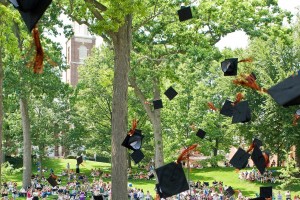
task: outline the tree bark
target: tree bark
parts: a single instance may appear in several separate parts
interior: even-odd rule
[[[2,53],[2,48],[0,45],[0,188],[1,190],[2,182],[1,177],[2,170],[1,166],[3,161],[4,161],[3,156],[4,156],[2,150],[3,131],[3,98],[3,82],[4,74],[3,70]]]
[[[128,106],[127,102],[128,90],[128,75],[130,67],[130,55],[132,36],[132,32],[131,28],[132,24],[132,15],[125,16],[125,23],[119,28],[118,32],[111,34],[113,42],[114,51],[115,55],[114,60],[114,75],[113,88],[112,111],[112,140],[111,144],[112,158],[112,195],[111,199],[114,200],[128,199],[127,182],[127,170],[128,166],[127,159],[127,152],[121,144],[127,133],[127,128]]]
[[[29,115],[28,110],[28,103],[26,98],[24,97],[20,97],[20,107],[22,120],[23,138],[23,174],[22,183],[23,188],[28,188],[26,187],[30,186],[31,180],[32,166],[31,147],[30,127]]]

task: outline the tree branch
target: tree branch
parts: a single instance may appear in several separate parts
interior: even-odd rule
[[[153,124],[155,118],[154,113],[151,109],[149,104],[144,103],[147,101],[147,100],[142,92],[138,86],[136,82],[136,79],[133,77],[129,77],[130,88],[131,86],[134,90],[134,92],[140,101]]]

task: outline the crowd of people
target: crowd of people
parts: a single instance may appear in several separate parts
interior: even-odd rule
[[[251,181],[257,181],[263,183],[276,183],[276,182],[278,179],[278,177],[273,176],[273,171],[271,170],[264,170],[266,171],[262,174],[257,170],[254,169],[254,168],[250,171],[243,171],[239,173],[239,179]]]
[[[18,197],[23,197],[29,200],[46,199],[50,197],[49,199],[68,200],[86,200],[90,199],[99,200],[109,200],[111,196],[111,186],[110,182],[105,182],[102,178],[109,178],[110,174],[104,172],[99,169],[91,169],[90,178],[83,174],[76,173],[68,168],[56,177],[52,169],[50,169],[50,176],[55,178],[58,185],[52,186],[44,176],[40,177],[36,175],[32,175],[31,180],[31,187],[18,189],[18,186],[16,182],[4,182],[1,193],[3,200],[14,200]],[[190,189],[179,194],[167,198],[167,200],[232,200],[236,199],[241,200],[248,200],[249,198],[244,196],[241,191],[237,190],[234,196],[225,195],[229,186],[223,184],[223,182],[214,180],[213,182],[202,182],[198,181],[194,182],[190,181]],[[272,176],[273,172],[271,171],[266,171],[262,176],[257,170],[253,169],[250,171],[244,171],[239,173],[239,178],[244,180],[255,181],[259,181],[264,183],[268,182],[275,183],[276,179]],[[156,196],[151,196],[150,191],[145,191],[140,188],[133,188],[131,183],[128,186],[128,199],[133,200],[152,200],[163,199]],[[147,173],[136,173],[132,178],[141,179],[149,179],[154,177],[154,167],[150,167]],[[284,200],[280,192],[278,194],[273,196],[273,199]],[[292,200],[290,192],[289,191],[285,193],[286,200]],[[128,175],[132,175],[131,169],[128,169]],[[295,200],[300,200],[297,195],[292,199]]]

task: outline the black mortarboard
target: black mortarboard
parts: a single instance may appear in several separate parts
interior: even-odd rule
[[[277,103],[285,107],[291,106],[294,105],[299,105],[300,103],[300,76],[292,76],[275,85],[268,90],[268,92]]]
[[[223,73],[224,71],[224,76],[233,76],[237,75],[237,68],[238,62],[238,58],[229,58],[231,59],[225,59],[222,63],[221,61],[221,66]]]
[[[251,158],[258,170],[259,170],[260,174],[264,174],[266,166],[266,162],[261,150],[260,149],[259,147],[255,146],[254,145],[253,153],[252,151]]]
[[[189,186],[182,167],[181,163],[178,164],[174,162],[173,162],[158,168],[156,169],[155,170],[158,178],[159,186],[159,187],[164,198],[172,196],[187,190],[189,189]]]
[[[262,145],[262,141],[256,138],[255,137],[252,143],[258,147],[261,147]]]
[[[83,162],[83,158],[84,157],[81,156],[77,157],[76,161],[77,159],[77,165],[79,165]]]
[[[246,167],[248,163],[248,160],[250,156],[250,154],[246,152],[246,151],[241,148],[238,148],[237,152],[235,153],[229,162],[231,165],[238,169],[242,169]]]
[[[181,22],[192,18],[191,6],[190,8],[190,6],[186,7],[185,6],[181,6],[181,9],[177,11],[179,18],[179,19]]]
[[[220,114],[230,117],[234,116],[233,115],[233,106],[231,101],[227,100],[226,100],[222,107],[220,111]]]
[[[101,195],[97,196],[93,196],[93,199],[96,200],[103,200],[103,196]]]
[[[47,178],[47,180],[51,185],[53,187],[59,184],[57,182],[51,175]]]
[[[169,99],[170,100],[171,100],[178,94],[176,90],[172,87],[169,87],[164,93]]]
[[[52,0],[9,0],[14,6],[17,10],[18,9],[26,25],[30,32],[32,32],[31,31],[42,16],[50,4],[51,4]]]
[[[229,186],[225,191],[225,196],[229,198],[230,197],[234,195],[235,193],[235,192],[231,186]]]
[[[153,103],[154,109],[158,109],[163,108],[163,104],[161,99],[157,100],[153,100]]]
[[[134,161],[136,165],[137,164],[144,158],[144,155],[140,149],[137,150],[135,150],[131,155],[131,157]]]
[[[144,136],[141,133],[142,131],[138,129],[135,129],[134,134],[131,136],[127,134],[123,142],[122,141],[122,146],[123,146],[127,148],[133,150],[140,149],[142,144],[142,140]]]
[[[271,198],[273,196],[272,193],[272,186],[267,186],[269,187],[260,187],[260,197],[265,198]]]
[[[204,182],[202,183],[206,186],[209,186],[209,182]]]
[[[196,135],[202,139],[204,139],[204,138],[206,134],[207,133],[203,130],[201,129],[199,129],[196,134]]]
[[[233,116],[232,121],[233,125],[235,123],[243,122],[241,123],[249,122],[251,119],[251,111],[249,105],[247,101],[243,101],[238,103],[233,107]]]

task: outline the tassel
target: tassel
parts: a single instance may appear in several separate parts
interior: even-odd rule
[[[237,173],[241,172],[240,171],[240,170],[236,168],[235,171]]]
[[[208,102],[208,107],[212,110],[217,111],[218,110],[214,105],[212,102]]]
[[[178,158],[176,162],[177,164],[184,160],[188,159],[190,152],[194,150],[197,146],[197,144],[194,144],[192,145],[183,151]]]
[[[240,102],[244,97],[245,96],[241,93],[237,93],[236,98],[236,100],[232,103],[234,106]]]
[[[243,62],[253,62],[253,59],[251,58],[245,58],[247,59],[243,59],[239,61],[238,62],[238,63]]]
[[[248,153],[254,149],[255,144],[253,143],[252,143],[246,152]]]
[[[234,84],[243,86],[248,87],[261,92],[267,92],[266,89],[263,89],[257,84],[255,75],[252,73],[248,75],[243,74],[241,75],[240,76],[240,77],[234,80],[233,81]]]
[[[39,36],[39,32],[37,26],[35,26],[32,32],[36,49],[36,53],[34,63],[34,73],[40,74],[43,73],[43,65],[44,53],[41,44]]]
[[[264,152],[262,153],[265,160],[265,166],[268,167],[269,167],[270,162],[269,157],[270,156],[266,153]]]
[[[137,126],[138,121],[135,119],[133,119],[132,123],[132,127],[128,133],[128,135],[132,136],[135,132],[135,130]]]

